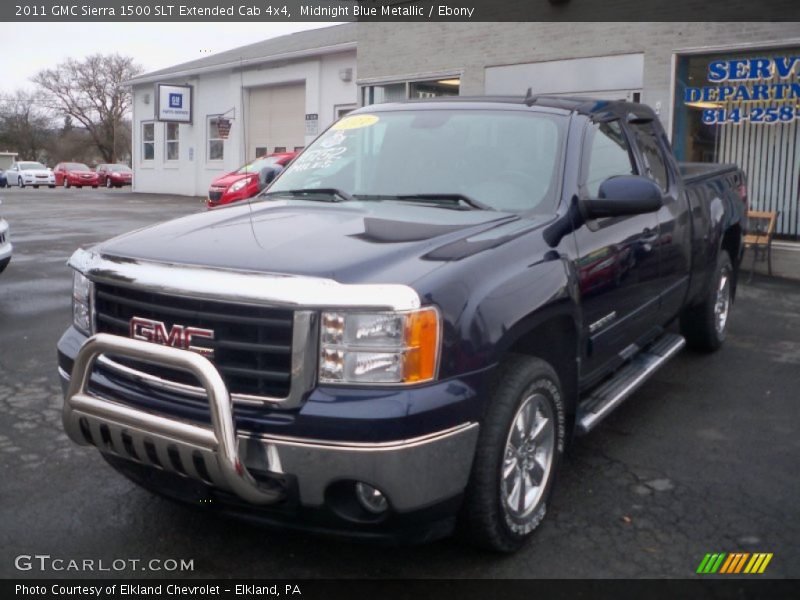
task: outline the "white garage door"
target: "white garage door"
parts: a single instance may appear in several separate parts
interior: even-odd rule
[[[248,159],[253,159],[264,154],[282,150],[291,151],[305,144],[305,86],[302,83],[249,89],[249,96],[247,137]]]
[[[485,71],[485,90],[487,94],[512,95],[524,95],[529,86],[534,94],[573,95],[598,97],[604,99],[619,99],[638,100],[643,84],[644,55],[638,54],[631,54],[572,59],[489,67]]]

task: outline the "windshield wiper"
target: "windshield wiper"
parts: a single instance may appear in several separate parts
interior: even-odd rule
[[[494,210],[492,207],[461,193],[424,193],[418,194],[399,195],[394,198],[401,200],[436,201],[446,201],[461,202],[473,208],[483,210]]]
[[[331,197],[323,201],[336,202],[353,200],[352,195],[336,188],[304,188],[300,189],[272,191],[267,191],[261,194],[261,198],[275,195],[304,196],[322,195]],[[312,200],[315,198],[308,198]]]

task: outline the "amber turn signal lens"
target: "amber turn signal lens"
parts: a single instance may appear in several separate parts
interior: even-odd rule
[[[438,312],[433,308],[424,308],[408,315],[406,320],[405,329],[406,352],[404,353],[403,376],[403,382],[408,383],[426,382],[435,378],[437,366],[439,343],[439,325]]]

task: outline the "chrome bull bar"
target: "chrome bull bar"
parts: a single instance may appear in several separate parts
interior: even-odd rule
[[[233,492],[245,501],[256,504],[270,504],[283,499],[283,493],[280,489],[270,488],[256,480],[248,470],[240,457],[230,395],[218,371],[208,359],[194,352],[101,333],[93,336],[84,343],[75,360],[62,415],[65,429],[71,439],[82,446],[90,443],[83,428],[95,429],[92,439],[103,437],[100,428],[104,425],[110,445],[119,451],[127,439],[134,440],[138,450],[137,455],[148,455],[142,441],[151,438],[151,447],[157,447],[162,456],[158,463],[169,464],[170,459],[165,454],[167,446],[175,447],[179,453],[187,458],[198,455],[203,459],[207,478],[191,466],[192,460],[184,460],[186,475],[198,479],[203,480]],[[87,390],[94,362],[105,353],[184,370],[194,375],[207,394],[211,418],[212,429],[160,416],[91,395]]]

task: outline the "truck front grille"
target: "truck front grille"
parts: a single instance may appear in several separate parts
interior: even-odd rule
[[[165,324],[162,330],[169,334],[176,325],[206,329],[214,332],[214,339],[194,338],[191,345],[214,350],[210,359],[218,369],[231,394],[278,398],[285,398],[290,392],[293,321],[293,312],[289,310],[173,296],[132,288],[96,283],[94,300],[96,331],[127,337],[131,335],[131,318],[137,317]],[[111,356],[114,361],[136,370],[173,382],[196,386],[197,382],[192,375],[178,370]]]

